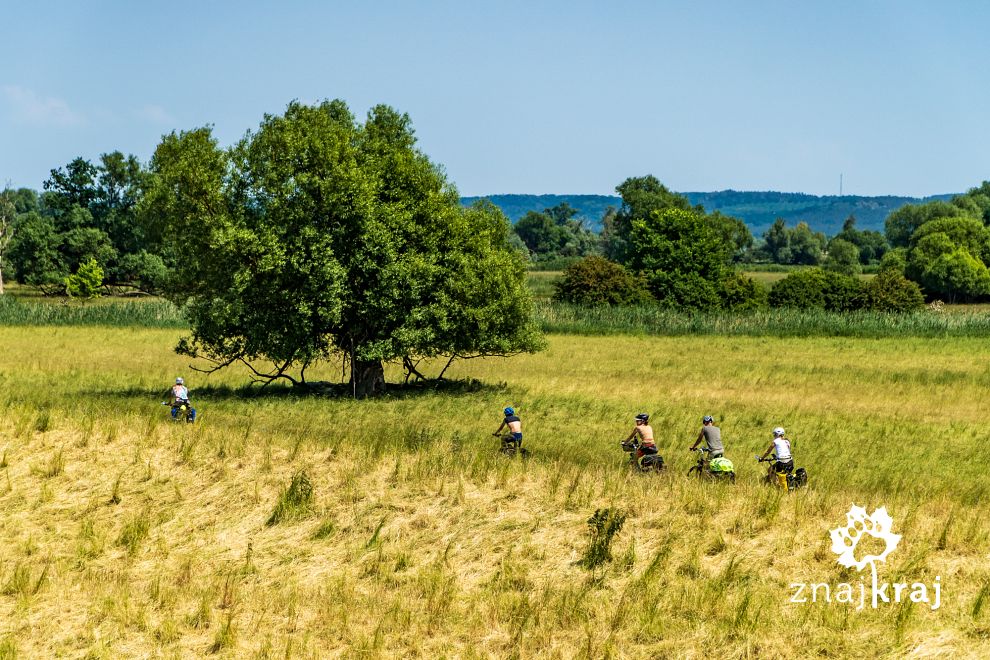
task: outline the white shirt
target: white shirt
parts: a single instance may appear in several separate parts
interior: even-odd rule
[[[188,392],[187,388],[183,385],[176,384],[172,389],[173,397],[177,400],[188,400]]]
[[[782,462],[790,461],[792,457],[791,455],[790,442],[786,438],[780,437],[782,438],[774,438],[773,442],[777,459]]]

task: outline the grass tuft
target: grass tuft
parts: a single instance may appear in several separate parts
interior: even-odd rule
[[[117,540],[117,544],[125,548],[129,555],[135,555],[143,542],[150,534],[151,525],[150,512],[145,508],[126,521]]]
[[[310,511],[314,500],[314,493],[312,483],[305,471],[301,470],[294,475],[288,488],[284,489],[280,494],[274,510],[266,522],[266,526],[273,526],[286,521],[304,516]]]

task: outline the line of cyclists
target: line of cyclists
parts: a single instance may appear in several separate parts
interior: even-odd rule
[[[695,441],[688,450],[701,452],[698,463],[689,471],[703,477],[735,479],[734,466],[724,455],[725,451],[720,428],[715,425],[713,416],[705,415],[702,420],[702,426]],[[806,470],[799,468],[795,473],[791,443],[782,427],[775,427],[772,433],[772,441],[762,455],[756,457],[759,462],[769,462],[767,480],[786,489],[790,489],[804,485],[807,480]],[[621,443],[622,449],[630,454],[630,461],[633,466],[643,471],[661,471],[665,468],[663,458],[659,456],[655,441],[653,428],[649,423],[649,413],[638,413],[635,417],[635,427]],[[522,447],[523,437],[521,420],[512,406],[503,409],[503,420],[492,436],[499,437],[503,430],[501,452],[513,455],[524,455],[528,451]],[[169,405],[172,419],[178,421],[195,422],[196,411],[191,404],[188,390],[182,377],[178,377],[166,395],[168,399],[163,405]]]
[[[769,462],[767,481],[787,490],[802,486],[807,482],[807,472],[801,467],[795,472],[791,443],[782,427],[775,427],[772,432],[772,439],[763,454],[755,456],[758,462]],[[698,465],[691,469],[691,473],[697,472],[699,476],[717,477],[724,476],[734,481],[735,477],[733,465],[724,455],[725,451],[720,428],[716,426],[712,416],[706,414],[702,419],[702,426],[695,441],[688,450],[701,452]],[[663,459],[659,456],[652,427],[649,423],[649,413],[638,413],[635,417],[635,427],[621,442],[623,450],[629,452],[631,465],[643,471],[661,471],[664,466]],[[498,437],[505,428],[506,432],[502,437],[502,452],[509,454],[525,453],[522,444],[523,437],[521,420],[512,407],[507,407],[503,410],[504,418],[493,436]]]

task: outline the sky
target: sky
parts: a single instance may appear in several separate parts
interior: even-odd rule
[[[1,0],[0,51],[0,184],[40,188],[51,170],[79,156],[93,160],[116,149],[148,161],[163,134],[210,124],[222,144],[233,144],[268,113],[281,113],[289,102],[342,98],[360,118],[375,104],[386,103],[411,116],[421,149],[442,166],[463,195],[518,193],[609,194],[627,177],[653,174],[675,191],[756,190],[838,195],[841,174],[844,194],[920,196],[963,191],[990,177],[990,40],[985,39],[990,3],[867,0],[816,2],[713,1],[505,2],[438,1],[316,2],[188,1],[155,2]]]

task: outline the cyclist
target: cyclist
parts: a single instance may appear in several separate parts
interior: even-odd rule
[[[714,459],[724,456],[724,447],[721,438],[721,433],[720,428],[714,425],[713,417],[709,415],[703,416],[703,425],[694,444],[689,448],[693,452],[703,440],[709,450],[709,459]]]
[[[189,405],[189,421],[194,421],[196,416],[196,411],[190,404],[188,388],[185,386],[183,377],[177,377],[175,383],[170,389],[167,395],[170,399],[171,411],[171,415],[173,419],[177,419],[180,406],[184,404]]]
[[[790,442],[785,436],[785,430],[781,427],[776,427],[773,431],[773,440],[760,459],[766,459],[773,452],[775,455],[776,460],[769,469],[768,474],[771,475],[776,474],[777,480],[786,490],[787,484],[787,475],[793,471],[794,465]]]
[[[637,452],[637,459],[641,458],[645,455],[652,455],[657,453],[657,449],[655,444],[653,428],[649,424],[649,415],[646,413],[640,413],[635,416],[635,426],[629,435],[623,440],[623,444],[628,443],[638,436],[640,440],[640,446]]]
[[[497,430],[493,434],[493,436],[498,436],[502,429],[507,427],[509,432],[511,433],[512,439],[517,449],[521,447],[523,436],[521,428],[521,420],[515,413],[514,408],[510,406],[503,409],[504,418]]]

